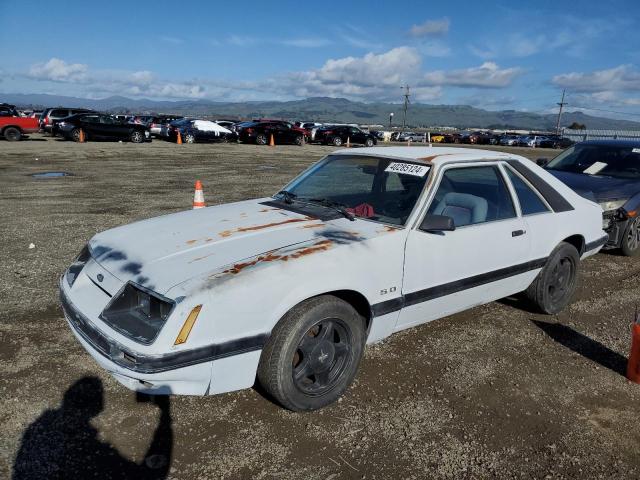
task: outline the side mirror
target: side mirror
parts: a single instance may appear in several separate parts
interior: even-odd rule
[[[536,163],[537,165],[542,167],[546,166],[549,161],[547,158],[538,158],[536,161]]]
[[[454,219],[448,216],[440,215],[427,214],[420,225],[419,229],[426,232],[431,233],[436,233],[446,231],[454,231],[455,229]]]

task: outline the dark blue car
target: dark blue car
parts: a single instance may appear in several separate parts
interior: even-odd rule
[[[544,166],[552,174],[581,195],[598,203],[603,209],[603,228],[610,236],[605,248],[620,248],[624,255],[630,256],[638,254],[640,243],[640,141],[602,140],[581,142],[567,149]]]

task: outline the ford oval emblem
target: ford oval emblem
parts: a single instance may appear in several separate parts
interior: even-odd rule
[[[104,280],[104,276],[103,275],[99,273],[97,276],[97,280],[100,282],[102,282]]]

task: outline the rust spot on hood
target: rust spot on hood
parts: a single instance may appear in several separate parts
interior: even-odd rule
[[[261,262],[288,261],[291,259],[296,259],[329,249],[333,242],[330,240],[323,240],[313,244],[313,245],[294,251],[288,254],[282,255],[271,252],[261,255],[250,261],[241,263],[234,264],[231,268],[225,270],[221,273],[236,275],[245,269],[256,265]]]
[[[191,245],[197,242],[197,240],[195,239],[191,240],[186,241],[187,246],[188,245]]]
[[[303,218],[293,218],[278,222],[274,222],[266,224],[247,227],[241,227],[231,230],[226,230],[218,233],[219,236],[224,237],[228,237],[236,233],[246,232],[251,231],[256,231],[277,226],[293,223],[309,221],[316,220],[315,218],[309,217],[305,217]]]
[[[315,224],[304,225],[297,228],[301,228],[304,229],[315,228],[323,227],[325,226],[324,223],[313,223]]]

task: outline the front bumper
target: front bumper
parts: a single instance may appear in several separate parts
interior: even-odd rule
[[[60,299],[65,317],[75,337],[100,366],[113,375],[120,383],[133,390],[153,394],[201,395],[226,392],[251,387],[253,383],[262,347],[268,335],[259,335],[193,349],[154,355],[144,354],[133,351],[101,332],[71,301],[65,293],[64,276],[60,280]],[[215,377],[215,385],[211,384]]]
[[[608,235],[608,239],[603,248],[606,249],[620,248],[622,241],[624,232],[631,218],[621,218],[616,211],[608,211],[603,213],[603,228]]]

